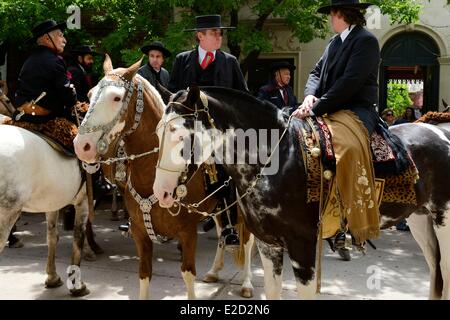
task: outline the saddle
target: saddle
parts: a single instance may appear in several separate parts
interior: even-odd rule
[[[324,239],[334,236],[341,228],[343,222],[339,202],[336,196],[336,186],[333,178],[336,168],[336,161],[333,150],[331,133],[322,117],[315,117],[302,122],[299,134],[300,144],[307,177],[307,203],[323,201],[322,233]],[[414,186],[418,179],[418,171],[413,161],[405,147],[399,138],[389,132],[381,122],[370,137],[370,142],[372,153],[372,159],[375,171],[375,186],[378,203],[385,202],[393,202],[416,205],[416,196]]]
[[[69,157],[75,157],[73,141],[77,133],[77,126],[65,118],[56,118],[45,123],[35,123],[20,121],[16,121],[9,118],[4,120],[3,124],[12,125],[26,129],[41,137],[51,146],[56,150]]]

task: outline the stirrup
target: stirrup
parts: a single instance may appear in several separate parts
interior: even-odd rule
[[[226,227],[222,232],[220,239],[220,247],[224,247],[228,251],[233,251],[239,249],[240,243],[240,241],[239,236],[234,227]]]
[[[334,249],[337,250],[345,248],[346,244],[346,233],[344,232],[338,232],[335,237],[334,242]]]

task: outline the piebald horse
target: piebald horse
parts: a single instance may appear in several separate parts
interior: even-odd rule
[[[298,135],[301,120],[293,119],[290,123],[286,116],[272,104],[261,101],[245,93],[225,88],[203,88],[203,95],[196,86],[188,91],[179,91],[167,105],[157,133],[160,140],[161,155],[156,172],[154,192],[162,206],[171,207],[175,200],[174,190],[178,189],[180,176],[191,159],[181,153],[185,143],[194,141],[193,146],[189,146],[199,156],[198,163],[211,156],[211,151],[223,148],[226,155],[228,146],[223,137],[230,138],[224,134],[228,128],[257,131],[266,130],[268,143],[252,144],[258,149],[250,150],[247,143],[244,150],[231,150],[231,159],[235,159],[239,154],[272,154],[271,164],[278,163],[278,170],[266,175],[267,160],[254,164],[236,164],[225,161],[225,169],[235,182],[241,198],[245,223],[256,238],[264,268],[265,290],[267,299],[279,299],[281,293],[283,252],[284,248],[289,255],[296,280],[299,298],[315,298],[317,283],[316,248],[318,236],[318,202],[306,204],[306,175]],[[409,216],[409,222],[413,235],[423,251],[430,270],[430,298],[450,299],[450,187],[450,132],[433,125],[425,124],[403,124],[392,128],[391,132],[399,137],[404,142],[420,173],[420,179],[415,186],[417,197],[417,206],[397,203],[382,203],[380,209],[382,216],[382,228],[394,225],[403,218]]]
[[[203,216],[180,207],[180,211],[170,213],[156,204],[156,199],[153,195],[153,185],[158,154],[158,141],[155,131],[165,106],[160,94],[148,81],[136,73],[141,63],[141,60],[128,68],[113,69],[110,57],[106,56],[103,67],[106,76],[89,93],[90,107],[74,141],[76,153],[79,159],[87,163],[103,163],[117,154],[119,141],[123,140],[129,168],[123,174],[125,181],[124,200],[131,219],[131,232],[137,248],[139,258],[140,299],[147,299],[149,295],[149,286],[152,274],[153,241],[161,241],[161,237],[176,238],[181,246],[182,254],[181,272],[186,285],[188,299],[196,298],[194,283],[196,274],[195,263],[195,255],[197,239],[197,225]],[[250,298],[253,294],[250,269],[251,249],[253,242],[253,236],[245,232],[241,241],[245,246],[245,254],[244,279],[240,294]],[[188,200],[194,202],[206,197],[202,174],[195,174],[189,182],[191,191],[187,196]],[[214,264],[203,280],[212,283],[218,280],[218,272],[223,266],[224,248],[218,247]],[[212,196],[197,209],[206,212],[212,212],[218,200]]]

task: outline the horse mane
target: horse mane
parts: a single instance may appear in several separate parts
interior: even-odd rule
[[[145,89],[147,89],[147,92],[154,103],[158,109],[162,112],[163,112],[165,108],[165,104],[160,94],[155,87],[152,86],[149,81],[137,73],[135,76],[136,77],[144,84]]]
[[[247,92],[225,87],[211,86],[206,86],[198,88],[202,91],[204,91],[208,94],[211,93],[213,98],[218,99],[214,95],[219,95],[222,97],[228,97],[226,98],[235,97],[245,104],[245,109],[254,111],[261,115],[261,112],[268,115],[269,118],[276,119],[284,126],[287,125],[287,121],[289,117],[289,114],[278,109],[275,105],[268,101],[259,99]],[[173,99],[174,102],[179,98],[183,91],[177,93]]]

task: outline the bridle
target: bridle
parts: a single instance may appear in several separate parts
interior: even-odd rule
[[[237,197],[237,200],[227,206],[222,210],[212,213],[198,210],[199,206],[221,189],[228,186],[232,178],[230,177],[218,188],[213,192],[197,203],[189,204],[182,203],[181,200],[186,196],[188,191],[186,186],[184,183],[187,179],[188,166],[190,165],[186,162],[184,169],[174,169],[160,166],[161,157],[163,153],[163,149],[166,131],[166,127],[173,121],[180,118],[194,117],[197,121],[200,111],[206,113],[209,122],[214,129],[215,127],[215,122],[209,112],[207,96],[200,90],[200,99],[203,105],[203,109],[200,109],[198,107],[196,102],[193,109],[180,102],[173,101],[168,104],[167,109],[173,105],[181,106],[183,108],[191,112],[183,115],[179,114],[166,122],[158,124],[158,129],[160,125],[164,125],[162,137],[160,141],[160,151],[158,156],[157,169],[173,173],[180,173],[178,184],[176,188],[175,207],[178,206],[178,213],[173,213],[169,211],[173,216],[180,212],[182,206],[187,208],[188,212],[193,212],[207,216],[214,216],[226,211],[231,207],[237,204],[241,200],[251,193],[256,186],[259,180],[261,180],[264,170],[270,162],[281,141],[287,132],[292,118],[292,114],[289,118],[285,128],[276,145],[264,165],[249,184],[245,192]],[[192,143],[191,154],[191,159],[194,153],[194,143]],[[198,121],[194,122],[195,126]],[[196,131],[196,127],[194,127],[195,133]]]
[[[134,83],[126,79],[122,75],[111,73],[106,76],[115,76],[119,78],[119,80],[112,80],[102,79],[98,85],[99,87],[95,96],[92,100],[90,107],[78,130],[79,134],[86,134],[101,131],[102,134],[97,143],[97,152],[103,156],[108,150],[109,144],[107,141],[106,136],[110,133],[113,128],[123,117],[126,114],[130,100],[133,94],[135,87]],[[97,102],[104,88],[110,86],[127,89],[125,99],[123,99],[121,108],[114,118],[109,123],[92,126],[88,126],[87,122],[94,111]],[[136,106],[136,111],[141,110],[140,115],[143,109],[142,90],[142,82],[137,81],[138,96]],[[135,130],[139,124],[138,121],[135,128],[134,124],[131,130]]]

